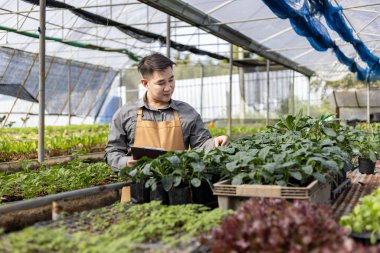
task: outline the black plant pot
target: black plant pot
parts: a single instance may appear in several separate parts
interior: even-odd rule
[[[161,201],[162,204],[167,205],[169,204],[168,195],[168,193],[164,190],[162,185],[160,183],[154,191],[150,191],[150,200],[153,201]]]
[[[193,203],[201,204],[206,205],[212,205],[213,203],[217,203],[217,196],[213,195],[213,192],[210,186],[206,181],[202,181],[201,185],[198,187],[197,188],[192,186],[192,189]]]
[[[180,187],[171,189],[168,193],[169,199],[169,204],[171,205],[175,205],[192,203],[192,197],[191,188],[188,186],[184,186]]]
[[[371,121],[372,122],[380,122],[380,113],[374,113],[372,114],[371,115],[371,119],[370,117]]]
[[[376,162],[372,162],[370,159],[359,157],[359,172],[363,174],[373,174],[375,168]]]
[[[353,120],[349,120],[345,123],[349,126],[351,126],[355,127],[359,121],[355,119]]]
[[[371,233],[367,232],[360,233],[356,233],[352,232],[350,235],[354,240],[361,243],[367,246],[371,246],[372,245],[370,241],[371,235]],[[380,237],[376,232],[374,236],[375,238],[375,244],[379,244],[380,242]]]
[[[146,188],[144,183],[132,183],[131,186],[131,192],[132,202],[135,203],[146,203],[150,201],[150,190]]]

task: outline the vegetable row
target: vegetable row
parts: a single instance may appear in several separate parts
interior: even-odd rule
[[[56,127],[47,127],[45,139],[45,144],[46,156],[54,156],[78,153],[87,153],[96,150],[104,150],[105,144],[107,140],[109,130],[108,125],[82,125],[80,126]],[[2,140],[0,143],[0,162],[29,159],[33,159],[37,158],[38,142],[38,135],[37,128],[28,128],[8,129],[10,128],[0,130],[0,139]]]
[[[162,184],[166,191],[182,185],[191,185],[197,188],[203,180],[211,184],[214,179],[228,179],[233,184],[266,184],[288,186],[305,186],[314,180],[325,182],[328,174],[334,178],[345,177],[345,173],[353,168],[352,158],[358,156],[368,158],[374,161],[379,158],[380,151],[379,136],[339,124],[331,115],[323,115],[318,118],[313,118],[299,114],[294,116],[290,115],[283,118],[276,124],[254,135],[237,139],[227,146],[214,149],[210,151],[197,150],[174,152],[168,153],[155,159],[143,158],[133,168],[125,168],[120,171],[120,176],[131,176],[133,181],[139,183],[144,183],[146,187],[155,190],[158,184]]]
[[[38,169],[30,169],[26,166],[22,171],[14,173],[0,173],[0,203],[33,198],[61,192],[68,191],[121,181],[109,167],[104,162],[90,163],[91,164],[78,160],[74,160],[65,165],[59,165],[48,167],[42,167]]]
[[[53,156],[89,153],[89,152],[94,151],[104,150],[106,144],[109,131],[109,125],[76,125],[72,126],[47,126],[45,132],[45,144],[46,156],[50,157]],[[6,162],[11,161],[37,158],[38,142],[38,128],[4,128],[0,130],[0,162]],[[256,132],[261,128],[247,127],[234,127],[232,130],[233,135],[238,136],[248,135]],[[213,136],[215,136],[228,133],[227,132],[226,128],[214,128],[209,130]]]
[[[105,248],[110,252],[210,252],[216,253],[233,252],[255,252],[259,253],[272,252],[284,253],[289,252],[315,252],[372,253],[379,252],[380,246],[374,246],[366,247],[350,238],[349,231],[339,226],[337,222],[331,217],[331,210],[325,206],[321,206],[305,201],[288,202],[283,199],[264,199],[254,198],[243,203],[239,209],[234,212],[217,209],[210,210],[203,206],[194,204],[173,206],[165,206],[155,202],[140,205],[118,204],[114,206],[70,216],[60,221],[38,226],[31,227],[18,232],[0,235],[0,252],[103,252]]]

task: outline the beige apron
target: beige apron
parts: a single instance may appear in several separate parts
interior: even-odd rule
[[[142,108],[138,108],[138,112],[136,126],[135,131],[135,135],[134,146],[139,147],[149,147],[162,148],[169,151],[181,150],[185,150],[181,125],[177,111],[173,110],[174,116],[174,120],[172,121],[152,122],[154,121],[142,121]]]

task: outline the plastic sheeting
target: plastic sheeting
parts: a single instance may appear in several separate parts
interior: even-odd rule
[[[376,14],[380,11],[380,5],[367,0],[342,1],[314,0],[281,0],[277,1],[247,0],[232,1],[220,0],[211,1],[205,0],[187,0],[186,4],[199,10],[205,14],[205,28],[225,24],[251,39],[261,44],[270,50],[314,71],[324,80],[337,80],[343,77],[350,71],[358,73],[358,79],[376,80],[380,74],[377,50],[379,43],[377,32],[380,22]],[[153,52],[166,52],[165,43],[167,15],[136,0],[91,0],[87,1],[67,0],[65,1],[47,1],[61,8],[47,7],[47,35],[67,41],[86,43],[105,48],[125,48],[138,58]],[[228,43],[213,36],[176,18],[172,18],[171,29],[172,46],[180,51],[185,50],[195,53],[210,52],[209,56],[217,56],[221,59],[229,56]],[[134,63],[126,56],[116,52],[97,52],[87,49],[75,48],[53,41],[48,47],[47,55],[80,60],[120,68],[132,65]],[[22,31],[38,31],[38,6],[18,0],[0,3],[3,12],[0,18],[2,25]],[[0,45],[6,45],[32,52],[38,52],[38,40],[8,32],[0,37]],[[215,24],[207,24],[207,15],[219,21]],[[192,61],[206,60],[206,57],[194,56]],[[187,10],[183,10],[183,15],[191,15]],[[30,2],[37,2],[34,0],[26,0]]]
[[[38,102],[38,100],[34,97],[24,88],[19,84],[1,84],[0,82],[0,94],[6,95],[8,96],[17,97],[20,99],[25,100],[31,102]]]
[[[366,120],[367,112],[367,89],[358,89],[356,90],[337,90],[332,92],[329,96],[329,100],[333,108],[339,108],[340,118],[350,120]],[[370,93],[370,113],[380,112],[380,88],[371,88]]]
[[[378,74],[380,75],[377,52],[379,42],[377,32],[380,22],[376,14],[380,9],[380,5],[367,0],[339,1],[317,0],[292,1],[288,0],[271,1],[251,0],[228,1],[189,0],[185,3],[196,8],[211,17],[216,19],[273,51],[315,71],[322,78],[328,80],[338,80],[351,71],[359,73],[359,80],[367,77],[371,80],[376,80]],[[167,15],[135,0],[124,1],[120,0],[91,0],[87,1],[67,0],[65,1],[47,1],[63,8],[70,6],[74,8],[66,9],[47,7],[47,36],[62,38],[63,41],[75,41],[108,48],[126,48],[138,58],[154,51],[165,52],[164,39],[166,35],[166,27]],[[212,35],[208,34],[177,19],[172,17],[172,44],[179,50],[189,50],[195,53],[205,51],[228,58],[228,44]],[[82,59],[89,62],[120,68],[134,64],[127,57],[115,52],[91,52],[91,50],[77,49],[54,42],[50,47],[48,54],[71,59]],[[28,31],[36,31],[38,26],[38,14],[36,6],[20,0],[15,1],[5,1],[0,5],[4,13],[0,17],[2,25]],[[38,47],[38,41],[8,32],[6,36],[0,36],[0,43],[36,53]],[[289,6],[286,14],[283,6]],[[279,6],[275,12],[274,4]],[[195,62],[199,59],[194,57]],[[327,50],[322,52],[317,50]]]
[[[74,61],[70,61],[53,57],[46,57],[45,108],[47,114],[69,114],[69,84],[71,88],[71,110],[70,114],[85,117],[90,116],[95,117],[99,112],[107,96],[117,72],[110,68]],[[0,83],[5,83],[9,85],[15,84],[13,90],[22,88],[34,98],[38,98],[38,64],[38,58],[36,54],[29,53],[8,48],[0,48]],[[9,96],[4,96],[0,95],[2,113],[17,113],[34,114],[38,113],[38,104],[24,101],[22,93],[13,94],[9,93],[5,86],[0,86],[0,93]]]
[[[166,53],[166,29],[167,15],[135,0],[91,0],[87,1],[79,0],[47,1],[46,20],[46,37],[54,39],[47,42],[46,51],[47,55],[107,66],[117,69],[124,68],[135,64],[137,59],[153,52]],[[13,1],[0,1],[0,8],[2,12],[0,16],[0,46],[6,46],[30,52],[38,52],[38,38],[31,38],[31,33],[38,37],[39,15],[37,1],[33,0],[17,0]],[[176,55],[176,51],[185,51],[193,56],[194,61],[201,59],[206,60],[210,58],[221,59],[228,59],[228,47],[227,43],[195,27],[189,25],[175,18],[171,18],[172,34],[171,38],[172,56]]]
[[[289,19],[292,26],[296,33],[307,38],[312,47],[318,51],[325,51],[329,48],[331,48],[340,62],[348,67],[351,72],[357,73],[357,79],[361,81],[369,80],[374,81],[380,79],[380,69],[379,58],[370,52],[366,45],[356,36],[354,35],[352,30],[348,25],[343,16],[342,8],[332,5],[330,1],[326,0],[295,1],[283,0],[275,1],[263,0],[272,11],[279,17],[283,19]],[[356,51],[363,62],[367,63],[368,67],[364,68],[360,67],[358,63],[352,58],[346,56],[331,38],[326,27],[321,23],[316,14],[323,15],[329,28],[337,32],[342,39],[351,44]]]
[[[356,107],[358,108],[362,107],[366,108],[367,106],[367,89],[358,89],[356,90],[340,90],[334,91],[331,95],[335,106],[340,108],[345,107],[350,107],[352,108]],[[380,110],[380,89],[376,88],[371,88],[370,93],[370,106],[373,107],[378,107]]]
[[[325,80],[338,80],[346,75],[348,71],[359,73],[357,77],[361,80],[368,78],[373,81],[377,79],[378,58],[377,51],[379,44],[377,32],[380,22],[378,15],[380,4],[365,0],[344,1],[312,0],[280,0],[276,1],[264,0],[217,1],[195,0],[188,0],[187,3],[228,25],[252,39],[261,43],[271,50],[298,62],[300,66],[309,67]]]

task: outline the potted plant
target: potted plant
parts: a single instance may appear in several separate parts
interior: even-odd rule
[[[380,221],[377,217],[380,210],[380,188],[377,188],[369,195],[360,198],[358,204],[356,204],[351,212],[347,215],[341,216],[339,223],[344,227],[348,229],[351,233],[351,237],[360,242],[367,245],[372,244],[380,243]]]
[[[365,174],[373,174],[374,172],[375,167],[377,159],[379,156],[379,140],[373,135],[367,134],[363,134],[357,137],[359,138],[354,142],[353,143],[354,147],[353,149],[353,153],[359,156],[358,160],[359,162],[359,172]]]
[[[150,159],[140,160],[127,174],[131,175],[133,183],[143,183],[146,188],[150,189],[150,200],[161,200],[163,204],[168,204],[172,205],[177,204],[193,203],[193,198],[192,187],[200,187],[203,181],[208,181],[211,176],[205,170],[205,166],[202,160],[205,152],[201,150],[193,150],[191,151],[184,151],[172,153],[168,153],[152,160]]]
[[[140,203],[145,203],[150,202],[150,191],[147,187],[146,189],[145,185],[148,176],[146,174],[142,173],[142,169],[144,169],[145,165],[150,163],[152,159],[151,158],[143,157],[138,162],[138,163],[131,168],[127,167],[122,168],[119,173],[119,176],[122,177],[126,178],[130,178],[132,182],[130,186],[131,188],[131,196],[132,202],[142,204]]]
[[[199,200],[197,199],[198,195],[194,194],[195,193],[194,189],[198,189],[202,186],[202,182],[209,181],[208,173],[207,173],[205,164],[203,162],[204,152],[200,150],[194,150],[190,151],[186,151],[178,152],[172,156],[167,158],[171,163],[173,165],[174,169],[172,173],[166,176],[167,179],[163,184],[168,192],[169,200],[170,205],[198,202]]]

